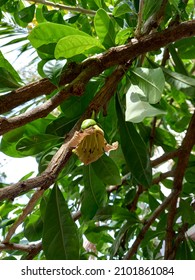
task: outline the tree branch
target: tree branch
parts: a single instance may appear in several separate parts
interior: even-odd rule
[[[167,220],[167,232],[165,242],[166,246],[165,247],[165,259],[169,259],[171,254],[172,254],[174,244],[173,243],[173,237],[175,234],[173,228],[175,220],[175,218],[177,210],[177,204],[178,198],[182,190],[183,180],[183,179],[190,155],[192,149],[195,144],[195,112],[194,112],[185,136],[179,150],[177,166],[176,166],[175,170],[173,186],[173,193],[175,190],[178,194],[174,196],[170,206],[169,212]]]
[[[0,242],[0,251],[9,250],[16,250],[28,252],[29,254],[33,252],[34,251],[40,250],[40,247],[42,247],[42,244],[41,243],[28,245],[18,244],[14,243],[10,244],[12,243],[2,244]]]
[[[13,91],[1,96],[0,97],[0,114],[6,113],[7,112],[33,99],[42,95],[48,95],[52,93],[53,91],[57,89],[57,87],[53,84],[46,78],[45,78],[38,81],[31,83]],[[62,74],[60,81],[59,86],[62,86],[71,82],[80,74],[82,70],[81,65],[77,65],[72,63],[70,63],[67,68]]]
[[[166,161],[174,158],[178,156],[179,152],[179,149],[173,151],[166,153],[165,153],[161,156],[160,157],[155,159],[151,161],[151,166],[154,167],[159,166],[157,165],[164,163],[162,162],[166,162]]]
[[[71,143],[73,135],[74,135],[75,131],[80,130],[80,127],[83,120],[90,117],[92,112],[94,111],[98,113],[104,105],[108,102],[115,92],[119,82],[122,78],[125,72],[125,66],[121,66],[116,69],[107,79],[104,85],[91,102],[88,108],[66,137],[65,141],[57,152],[53,157],[45,171],[40,175],[35,178],[29,179],[25,181],[19,182],[10,186],[7,186],[1,189],[0,190],[0,201],[6,199],[13,199],[17,196],[31,189],[37,188],[37,187],[41,188],[46,189],[54,183],[58,175],[66,163],[69,159],[72,153],[72,147]]]
[[[59,85],[64,85],[73,81],[85,67],[91,67],[89,71],[93,71],[93,76],[98,75],[106,69],[110,67],[118,65],[122,65],[140,55],[144,53],[158,49],[178,40],[186,37],[190,37],[195,35],[195,20],[191,20],[193,21],[183,22],[177,26],[173,26],[161,32],[156,32],[142,37],[138,40],[132,39],[128,44],[116,47],[111,48],[106,52],[87,59],[79,65],[76,65],[64,73],[64,77]],[[31,99],[38,96],[51,93],[55,88],[48,80],[42,79],[41,81],[34,83],[12,92],[0,98],[0,113],[3,113],[17,106],[18,106]],[[94,69],[100,69],[95,74]],[[15,102],[13,106],[9,103]],[[33,94],[30,92],[32,87]],[[25,91],[28,94],[24,94]],[[66,73],[67,75],[67,81],[66,78]],[[12,101],[15,99],[17,101]]]

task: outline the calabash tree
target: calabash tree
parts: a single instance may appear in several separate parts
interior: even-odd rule
[[[195,244],[193,238],[193,227],[195,223],[194,203],[195,181],[195,116],[194,112],[195,96],[194,62],[195,56],[195,33],[194,4],[192,0],[127,1],[101,0],[80,1],[71,0],[53,1],[35,0],[29,1],[1,0],[0,5],[0,16],[1,20],[0,37],[2,50],[0,54],[0,117],[1,152],[13,158],[33,157],[37,160],[38,172],[26,173],[20,181],[9,184],[2,180],[0,191],[0,247],[2,259],[187,259],[195,259]],[[14,69],[15,65],[9,62],[10,48],[14,51],[18,50],[18,56],[34,65],[26,80],[23,70],[19,73]]]

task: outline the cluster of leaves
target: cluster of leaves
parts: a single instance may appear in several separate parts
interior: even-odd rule
[[[97,116],[97,121],[104,131],[106,140],[110,143],[114,141],[119,141],[119,149],[103,156],[95,162],[85,166],[80,163],[76,155],[72,156],[59,175],[55,185],[47,190],[23,223],[20,231],[12,237],[11,242],[31,244],[33,242],[42,241],[43,250],[34,258],[41,259],[88,259],[90,254],[98,259],[122,259],[137,236],[144,223],[165,199],[173,184],[172,178],[163,178],[156,183],[159,173],[151,164],[150,158],[159,151],[170,153],[177,150],[190,121],[195,101],[195,88],[194,69],[195,49],[194,38],[186,38],[169,45],[164,49],[151,52],[135,59],[131,67],[118,85],[117,94],[110,100],[105,112],[100,112]],[[88,57],[104,52],[112,47],[125,44],[134,34],[138,21],[139,1],[104,1],[100,0],[78,1],[81,9],[80,13],[69,13],[63,9],[59,10],[42,4],[30,4],[25,6],[26,2],[18,0],[0,0],[0,17],[3,21],[5,13],[10,13],[19,27],[32,29],[24,42],[36,49],[39,58],[38,71],[43,78],[47,78],[60,90],[59,82],[61,75],[70,63],[79,63]],[[92,78],[86,86],[84,94],[80,96],[71,96],[59,105],[56,112],[6,133],[1,139],[1,151],[11,157],[35,156],[38,164],[39,174],[43,172],[62,143],[64,138],[83,114],[91,101],[114,70],[108,68],[100,76]],[[163,259],[163,243],[165,239],[168,210],[163,210],[147,232],[133,259]],[[195,185],[195,157],[192,152],[186,172],[174,229],[176,236],[185,222],[190,228],[195,222],[195,214],[191,205],[194,199]],[[163,20],[158,28],[161,30],[167,27],[170,21],[191,19],[192,15],[193,0],[186,5],[180,0],[171,0],[167,2]],[[5,237],[10,227],[22,213],[24,206],[22,199],[21,202],[12,201],[0,202],[0,219],[1,236]],[[5,93],[21,86],[22,80],[9,62],[0,54],[0,92]],[[176,259],[195,259],[195,242],[184,237],[178,246]],[[147,1],[142,11],[142,27],[161,7],[162,1]],[[25,258],[27,253],[15,250],[2,253],[2,258]],[[4,38],[10,36],[8,30],[2,27],[0,35]],[[76,0],[62,0],[63,4],[75,6]],[[178,161],[173,158],[169,169],[173,170]],[[34,192],[31,190],[24,196],[24,200],[31,197]],[[89,10],[95,14],[85,14],[82,9]],[[23,180],[30,178],[33,172],[24,176]],[[73,213],[79,214],[76,223],[75,221]],[[88,245],[84,246],[83,239],[87,239]],[[90,243],[95,244],[91,252]],[[145,28],[140,28],[140,36]],[[165,59],[167,52],[170,58]],[[57,93],[54,91],[48,98]],[[16,43],[17,39],[8,43]]]

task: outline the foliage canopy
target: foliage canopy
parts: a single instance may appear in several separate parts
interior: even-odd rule
[[[149,1],[137,0],[89,0],[62,0],[48,1],[0,0],[0,45],[2,49],[0,53],[0,132],[1,137],[0,151],[6,155],[15,158],[35,157],[38,165],[38,174],[34,174],[33,170],[19,181],[9,185],[2,179],[0,187],[0,255],[2,259],[195,259],[195,242],[188,230],[195,225],[194,203],[195,197],[195,115],[194,111],[195,95],[194,61],[195,57],[195,26],[193,1],[171,0]],[[101,140],[101,148],[118,141],[119,146],[116,150],[104,153],[101,157],[87,165],[83,164],[72,150],[82,144],[80,152],[93,154],[103,136],[103,131],[105,140]],[[34,71],[28,73],[28,77],[15,70],[15,65],[9,62],[7,50],[17,51],[16,64],[20,57],[34,67]],[[75,135],[81,137],[93,128],[97,131],[98,126],[101,133],[91,134],[85,142],[75,144]],[[92,116],[96,119],[89,130],[81,130],[81,123]],[[34,76],[35,66],[38,72]],[[26,71],[30,69],[27,64]]]

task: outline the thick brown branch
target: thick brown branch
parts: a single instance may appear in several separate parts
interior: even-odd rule
[[[178,159],[177,165],[175,170],[173,186],[173,191],[177,191],[177,195],[174,196],[170,206],[167,222],[167,233],[165,241],[166,241],[165,252],[165,259],[169,259],[171,254],[172,254],[174,244],[173,243],[174,232],[173,228],[175,220],[175,218],[177,210],[177,205],[178,197],[182,190],[182,185],[185,172],[185,171],[187,167],[190,154],[193,147],[195,143],[195,111],[192,117],[186,134],[184,138],[181,146],[179,150]]]
[[[195,20],[191,20],[193,21],[184,22],[176,26],[171,27],[163,31],[150,34],[140,38],[139,40],[133,39],[126,45],[111,48],[107,52],[88,59],[79,65],[77,65],[68,70],[68,73],[65,72],[64,79],[63,78],[60,85],[64,84],[71,82],[75,79],[75,75],[79,75],[82,69],[93,64],[91,70],[94,76],[99,74],[106,69],[115,65],[124,64],[128,61],[144,53],[158,49],[171,43],[183,38],[187,37],[191,37],[195,35]],[[15,91],[2,97],[0,103],[0,113],[6,112],[13,108],[22,104],[25,102],[43,94],[48,94],[53,91],[54,87],[48,80],[43,79],[39,82],[44,84],[42,89],[38,81],[37,82],[25,87],[25,92],[27,92],[26,97],[22,88]],[[13,106],[12,105],[13,99],[17,99],[16,100]],[[31,86],[34,93],[35,95],[31,94]],[[94,74],[94,69],[100,69]],[[69,78],[65,77],[68,75]],[[19,93],[23,92],[23,94]]]
[[[47,168],[43,173],[35,178],[29,179],[25,181],[14,184],[0,189],[0,201],[6,199],[13,199],[17,196],[31,189],[37,188],[37,187],[41,188],[46,189],[54,183],[58,175],[70,157],[72,152],[71,153],[72,148],[71,141],[75,131],[80,129],[80,125],[84,119],[90,117],[93,110],[97,111],[98,113],[101,109],[109,100],[114,94],[116,90],[118,84],[125,72],[125,67],[118,67],[107,79],[104,86],[102,88],[94,98],[86,111],[70,132],[66,138],[64,143],[57,152],[52,159]]]
[[[155,159],[151,161],[151,166],[154,167],[159,166],[157,165],[164,163],[162,162],[166,162],[166,161],[174,158],[178,156],[179,152],[179,148],[178,150],[176,150],[169,152],[165,153],[161,156],[160,157]]]
[[[5,244],[0,244],[0,251],[9,250],[17,250],[24,251],[30,253],[31,253],[36,250],[40,250],[41,245],[42,247],[41,243],[29,245],[18,244],[14,243],[11,244],[9,243]]]
[[[0,114],[6,113],[7,112],[17,107],[18,106],[23,104],[37,97],[44,95],[48,95],[52,93],[53,91],[57,89],[57,87],[53,84],[46,78],[45,78],[38,81],[31,83],[13,91],[7,94],[0,96]],[[82,69],[81,70],[81,65],[71,64],[70,64],[67,69],[63,73],[60,81],[59,86],[62,86],[73,81],[80,73]]]

